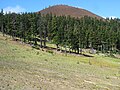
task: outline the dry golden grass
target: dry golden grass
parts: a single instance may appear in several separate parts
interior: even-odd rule
[[[93,56],[95,57],[86,57],[82,56],[70,55],[70,54],[66,56],[63,54],[56,53],[52,54],[48,52],[43,51],[34,49],[30,47],[31,46],[25,44],[21,44],[20,42],[11,41],[11,39],[7,39],[0,34],[0,90],[69,90],[116,90],[120,90],[120,59],[118,59],[107,57],[96,55]],[[91,65],[89,65],[89,60],[91,63]]]

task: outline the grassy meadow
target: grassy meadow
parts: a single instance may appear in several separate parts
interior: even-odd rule
[[[94,57],[87,57],[80,55],[81,56],[76,55],[72,55],[68,54],[67,57],[64,53],[56,52],[52,53],[54,54],[45,51],[39,50],[37,50],[26,44],[24,44],[20,42],[12,41],[7,35],[7,39],[0,34],[0,90],[120,90],[120,59],[102,56],[103,55],[94,55]]]

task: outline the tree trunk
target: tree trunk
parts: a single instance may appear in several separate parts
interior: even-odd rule
[[[4,28],[2,23],[1,30],[4,37]]]
[[[46,48],[46,30],[44,33],[44,48]]]
[[[71,49],[69,47],[69,53],[71,53]]]
[[[42,49],[42,39],[40,37],[40,46]]]
[[[79,54],[79,48],[77,48],[77,54]]]
[[[59,45],[57,44],[56,43],[57,51],[59,50]]]
[[[43,42],[44,45],[44,48],[46,48],[46,40],[44,40],[44,44]]]
[[[35,45],[37,45],[37,41],[35,37]]]
[[[39,30],[40,40],[40,48],[44,47],[42,45],[42,34],[41,30]]]
[[[65,56],[67,56],[67,47],[65,45]]]

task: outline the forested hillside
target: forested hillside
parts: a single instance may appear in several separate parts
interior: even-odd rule
[[[112,52],[118,52],[120,49],[120,19],[110,19],[98,20],[98,19],[86,16],[85,16],[81,18],[74,18],[70,16],[57,16],[50,14],[42,15],[39,13],[21,13],[17,14],[15,13],[11,13],[3,14],[3,10],[1,10],[0,17],[0,30],[3,34],[3,36],[6,34],[10,35],[15,41],[16,37],[20,38],[20,40],[27,43],[32,44],[36,46],[38,45],[42,48],[46,48],[47,47],[46,42],[48,42],[48,41],[53,43],[56,44],[58,50],[59,48],[60,50],[59,46],[61,46],[65,48],[69,48],[70,51],[74,50],[75,51],[78,53],[82,50],[79,49],[86,48],[93,48],[104,53],[109,51]]]

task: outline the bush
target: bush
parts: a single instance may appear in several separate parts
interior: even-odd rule
[[[51,54],[55,53],[51,50],[47,50],[45,51]]]
[[[76,63],[79,64],[79,62]]]
[[[45,59],[46,62],[49,60]]]
[[[39,55],[39,52],[37,52],[36,55]]]
[[[32,48],[34,48],[38,50],[40,50],[40,47],[35,45],[32,45]]]

